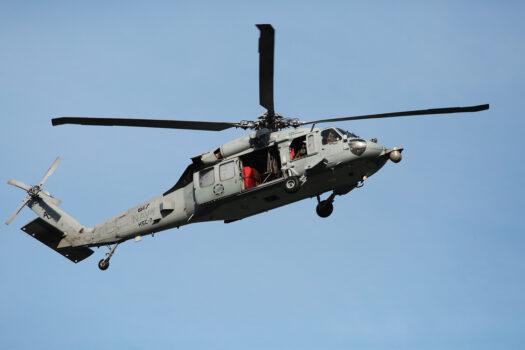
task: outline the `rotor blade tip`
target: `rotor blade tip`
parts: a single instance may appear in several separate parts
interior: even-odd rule
[[[262,23],[264,24],[256,24],[256,27],[260,30],[268,29],[272,30],[274,29],[272,25],[267,23]]]
[[[472,111],[477,112],[477,111],[481,111],[488,110],[490,106],[489,104],[481,104],[483,105],[474,106],[472,109]]]

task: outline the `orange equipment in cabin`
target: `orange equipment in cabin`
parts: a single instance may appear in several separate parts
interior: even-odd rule
[[[244,175],[245,189],[249,189],[255,187],[260,184],[260,173],[255,168],[248,166],[244,166],[243,171]]]

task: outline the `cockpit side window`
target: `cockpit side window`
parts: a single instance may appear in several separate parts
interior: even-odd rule
[[[326,129],[321,132],[322,142],[323,145],[336,143],[338,141],[342,139],[341,135],[333,128],[328,128],[330,129]]]

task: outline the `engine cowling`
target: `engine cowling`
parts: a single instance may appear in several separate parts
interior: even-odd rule
[[[223,159],[246,151],[252,148],[255,149],[268,146],[270,139],[270,133],[266,130],[259,130],[257,131],[226,143],[214,150],[202,154],[194,158],[194,161],[197,160],[206,165],[211,165]]]

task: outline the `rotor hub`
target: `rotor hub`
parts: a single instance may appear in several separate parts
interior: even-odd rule
[[[39,185],[34,185],[28,190],[28,194],[33,197],[39,196],[38,195],[41,191],[41,186]]]
[[[253,129],[257,130],[262,129],[267,129],[275,131],[290,127],[294,127],[295,128],[301,126],[301,121],[297,118],[286,118],[279,114],[266,112],[261,114],[256,121],[243,120],[238,123],[238,127],[244,129]]]

